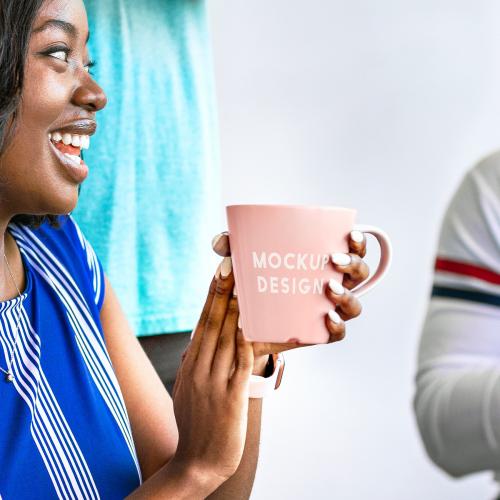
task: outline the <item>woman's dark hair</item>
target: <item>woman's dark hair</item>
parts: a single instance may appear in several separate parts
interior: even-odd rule
[[[0,157],[5,150],[14,132],[23,86],[25,64],[33,23],[39,10],[45,0],[0,0]],[[57,217],[52,215],[41,216],[33,215],[17,215],[11,221],[36,227],[48,220],[52,225],[57,225]]]

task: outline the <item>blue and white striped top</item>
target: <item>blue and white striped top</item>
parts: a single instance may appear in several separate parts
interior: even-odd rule
[[[141,477],[128,417],[121,392],[106,349],[99,314],[104,298],[104,275],[96,255],[71,217],[60,217],[61,228],[55,229],[46,224],[37,229],[11,224],[9,228],[21,251],[26,273],[26,288],[21,297],[0,303],[0,366],[6,369],[14,349],[13,367],[14,380],[11,384],[0,377],[0,496],[3,500],[37,498],[121,499],[140,485]],[[15,329],[20,316],[18,339],[14,348]]]

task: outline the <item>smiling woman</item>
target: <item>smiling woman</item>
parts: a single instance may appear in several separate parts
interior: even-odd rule
[[[72,218],[67,215],[77,204],[79,186],[87,177],[88,167],[81,158],[81,150],[89,147],[89,137],[96,131],[96,113],[106,105],[106,96],[88,72],[92,64],[87,51],[88,31],[86,13],[82,0],[6,0],[0,3],[0,180],[0,266],[0,372],[5,376],[0,382],[1,417],[0,424],[0,498],[123,498],[131,493],[138,497],[207,497],[235,472],[240,462],[245,441],[248,404],[246,388],[253,366],[251,345],[240,336],[236,346],[237,309],[234,305],[226,312],[232,289],[232,274],[219,276],[219,292],[214,300],[215,278],[200,325],[208,321],[212,329],[199,331],[216,340],[225,324],[225,334],[233,339],[218,350],[197,336],[196,349],[204,351],[202,366],[191,348],[178,381],[175,418],[172,402],[129,327],[97,257]],[[217,352],[222,366],[213,373],[217,383],[207,374],[207,384],[193,393],[190,386],[195,372],[205,380],[202,369]],[[247,491],[253,477],[251,468],[235,482]],[[212,299],[218,304],[216,312],[209,311]],[[256,457],[255,446],[248,459]],[[259,424],[258,412],[252,418]],[[252,422],[253,435],[258,426]]]
[[[0,140],[2,155],[2,168],[0,179],[9,178],[9,183],[2,186],[3,199],[16,200],[12,211],[38,215],[68,213],[75,207],[78,194],[78,186],[87,176],[88,168],[80,159],[80,147],[88,145],[88,138],[95,130],[95,112],[103,108],[106,102],[105,95],[88,73],[91,64],[86,48],[88,33],[84,8],[82,2],[45,2],[41,11],[36,19],[31,19],[40,9],[42,2],[38,1],[24,2],[7,2],[4,19],[18,22],[16,26],[6,26],[3,31],[1,68],[2,80],[2,96],[6,96],[2,103],[0,130]],[[24,189],[20,191],[18,182],[12,183],[17,179],[23,182]],[[7,39],[11,30],[19,35]],[[16,191],[16,197],[9,196],[9,189]],[[15,71],[9,70],[14,63]],[[33,25],[31,37],[29,28]],[[38,191],[38,196],[34,197],[33,193]],[[63,141],[57,141],[59,135]]]
[[[258,454],[261,400],[249,396],[250,377],[272,373],[274,354],[299,345],[249,343],[239,327],[239,315],[230,255],[225,257],[211,283],[205,304],[178,373],[172,401],[131,330],[97,256],[70,215],[77,202],[79,186],[87,177],[88,167],[80,157],[96,127],[96,114],[106,105],[106,97],[89,72],[87,17],[82,0],[1,0],[0,7],[0,256],[0,363],[0,410],[0,499],[49,498],[153,498],[244,498],[250,495]],[[367,268],[357,255],[365,255],[365,242],[350,240],[350,264],[337,269],[350,279],[325,292],[337,312],[325,313],[325,326],[332,342],[344,336],[346,321],[359,314],[360,305],[349,289],[367,277]]]

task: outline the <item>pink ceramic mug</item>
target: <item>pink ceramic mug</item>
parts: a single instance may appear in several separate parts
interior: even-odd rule
[[[296,341],[309,344],[327,343],[329,337],[325,324],[325,316],[332,305],[325,295],[325,288],[332,277],[342,283],[342,274],[335,271],[331,261],[331,254],[336,252],[347,253],[349,232],[355,230],[372,234],[380,244],[381,256],[378,267],[370,278],[353,291],[358,297],[375,286],[388,270],[391,258],[391,245],[388,237],[383,231],[373,226],[354,225],[356,210],[346,208],[270,205],[234,205],[226,207],[232,258],[242,327],[245,337],[251,341],[284,343]]]

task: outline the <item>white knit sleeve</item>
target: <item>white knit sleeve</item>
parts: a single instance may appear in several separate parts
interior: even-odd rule
[[[428,454],[436,464],[453,476],[460,476],[477,471],[487,470],[500,471],[500,155],[496,154],[484,161],[468,173],[451,203],[444,220],[439,244],[432,296],[423,328],[419,351],[414,406],[420,432]]]

